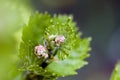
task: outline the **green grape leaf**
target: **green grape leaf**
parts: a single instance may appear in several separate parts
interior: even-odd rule
[[[29,66],[35,64],[39,65],[37,64],[40,62],[34,54],[34,47],[37,45],[41,44],[43,42],[44,32],[45,34],[45,29],[49,24],[50,19],[50,15],[46,13],[47,14],[42,14],[36,13],[35,16],[31,16],[29,22],[30,23],[23,28],[22,41],[20,45],[20,58],[23,60],[24,66]]]
[[[71,50],[73,46],[76,39],[76,33],[77,29],[75,24],[72,20],[72,16],[62,15],[58,15],[57,17],[55,14],[51,20],[51,23],[46,29],[47,36],[54,35],[61,35],[65,36],[66,39],[64,44],[62,44],[62,45],[59,49],[61,50],[58,51],[58,55],[59,59],[63,59],[69,55],[70,53],[70,48]]]
[[[115,67],[114,71],[113,72],[110,80],[120,80],[120,62],[118,62]]]
[[[79,43],[76,42],[76,43],[74,48],[76,49],[71,50],[71,52],[69,53],[71,53],[69,57],[62,61],[54,62],[50,64],[47,68],[47,70],[48,70],[54,73],[57,73],[58,76],[65,76],[77,74],[76,70],[81,68],[82,67],[87,64],[87,62],[83,60],[89,56],[88,51],[90,50],[89,45],[89,43],[91,39],[90,38],[86,38],[84,39],[79,40]]]
[[[22,37],[22,41],[20,45],[20,57],[22,61],[23,65],[21,69],[23,71],[29,71],[33,72],[38,75],[43,76],[48,79],[55,79],[60,76],[65,76],[77,74],[76,70],[82,67],[88,63],[83,59],[85,59],[89,56],[88,52],[90,51],[90,42],[91,38],[81,38],[81,34],[78,30],[76,26],[76,24],[73,20],[71,15],[57,15],[51,16],[48,14],[47,13],[43,14],[36,13],[35,16],[32,16],[29,21],[28,25],[26,25],[23,29]],[[45,60],[41,58],[39,58],[34,54],[35,52],[34,50],[36,46],[40,45],[40,44],[46,47],[48,56],[49,57]],[[56,36],[60,36],[61,35],[65,37],[65,41],[59,45],[56,45],[57,43],[53,37],[52,42],[50,38],[48,38],[52,35]],[[43,67],[43,64],[45,64],[48,66]],[[48,47],[51,46],[52,46],[52,48]]]
[[[84,66],[84,65],[88,63],[84,61],[85,58],[89,56],[88,51],[90,50],[89,46],[90,42],[91,39],[89,38],[81,39],[80,36],[81,33],[77,33],[77,31],[76,24],[72,21],[72,17],[70,16],[62,15],[58,15],[60,16],[54,16],[52,20],[52,24],[47,28],[47,33],[52,34],[60,35],[64,35],[66,37],[66,41],[65,44],[63,44],[61,49],[60,50],[58,54],[58,57],[63,58],[67,56],[68,54],[68,58],[65,59],[65,60],[51,63],[46,69],[51,72],[55,73],[59,76],[64,76],[76,74],[76,71],[75,70],[80,68]]]

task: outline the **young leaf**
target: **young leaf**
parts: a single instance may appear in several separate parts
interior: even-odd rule
[[[120,80],[120,62],[118,62],[115,67],[114,71],[113,72],[110,80]]]
[[[39,65],[38,64],[39,60],[37,58],[34,54],[34,47],[39,44],[42,44],[45,31],[45,29],[50,23],[49,24],[50,19],[50,15],[48,14],[42,14],[36,13],[35,16],[31,16],[29,22],[30,23],[23,28],[22,41],[20,47],[20,56],[23,61],[25,66],[29,66],[35,64]]]
[[[82,34],[77,32],[76,23],[72,21],[72,16],[64,15],[55,15],[52,17],[48,14],[42,14],[36,13],[35,16],[31,17],[29,21],[29,24],[24,27],[23,30],[22,41],[20,47],[20,57],[22,61],[23,65],[21,69],[21,70],[30,72],[28,73],[31,73],[27,75],[29,76],[32,74],[33,74],[40,77],[32,77],[32,79],[31,80],[34,78],[37,80],[38,80],[38,78],[42,77],[42,80],[47,80],[45,79],[53,80],[61,76],[65,76],[77,74],[76,70],[82,67],[88,63],[84,60],[84,59],[88,57],[90,55],[88,53],[90,49],[89,45],[91,40],[90,38],[86,38],[82,39],[80,35],[80,34]],[[44,56],[47,55],[47,57]],[[29,80],[29,78],[26,79]]]

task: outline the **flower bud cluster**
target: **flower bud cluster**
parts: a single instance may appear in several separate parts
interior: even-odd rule
[[[65,43],[65,37],[62,35],[57,36],[55,35],[51,35],[50,37],[49,35],[49,40],[51,40],[51,43],[55,42],[55,45],[60,46],[64,41]]]
[[[50,41],[50,43],[46,44],[44,46],[42,45],[35,46],[35,55],[39,58],[41,58],[41,57],[45,59],[47,59],[51,55],[49,51],[49,46],[52,46],[54,43],[56,46],[60,46],[62,43],[65,42],[65,37],[61,35],[57,36],[56,35],[52,35],[48,37],[48,39]],[[53,47],[55,47],[54,45]],[[54,48],[53,48],[54,49]],[[54,54],[54,53],[53,53]],[[55,54],[56,54],[56,53]]]

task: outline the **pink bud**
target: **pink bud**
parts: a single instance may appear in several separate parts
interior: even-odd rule
[[[65,37],[61,35],[59,37],[58,35],[55,39],[55,41],[58,45],[64,42],[65,41]]]
[[[41,45],[37,46],[35,48],[35,56],[36,54],[39,58],[40,56],[46,58],[48,57],[48,56],[46,47],[45,47]]]

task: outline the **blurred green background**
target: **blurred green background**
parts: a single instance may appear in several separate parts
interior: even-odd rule
[[[90,52],[91,56],[87,59],[89,63],[90,64],[86,66],[78,71],[78,75],[62,78],[59,79],[62,80],[109,80],[109,78],[116,62],[119,60],[120,56],[120,5],[120,1],[118,0],[0,0],[0,80],[13,80],[11,77],[17,75],[17,73],[12,75],[12,70],[16,68],[14,66],[16,61],[19,61],[18,55],[19,43],[20,42],[22,26],[28,22],[29,18],[29,16],[37,10],[40,12],[44,12],[46,11],[53,15],[54,13],[59,14],[72,14],[74,17],[74,19],[77,23],[77,25],[81,32],[83,32],[83,37],[86,37],[91,36],[93,39],[91,43],[92,51]],[[8,75],[10,74],[11,74],[9,77]]]

